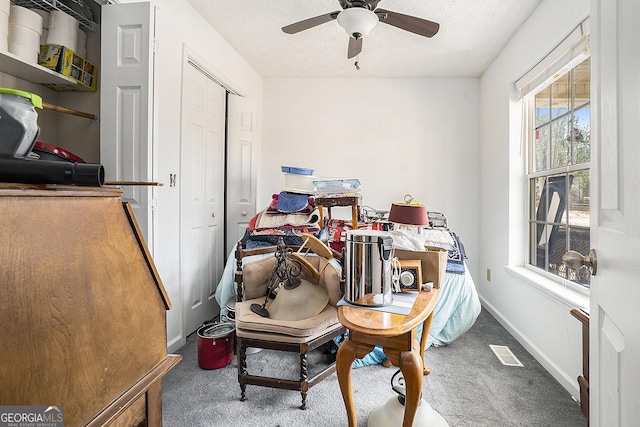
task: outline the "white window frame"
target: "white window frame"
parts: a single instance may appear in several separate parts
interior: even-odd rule
[[[587,306],[590,293],[590,289],[569,280],[543,270],[530,264],[530,229],[529,218],[530,214],[529,173],[529,135],[535,127],[533,108],[535,94],[551,84],[590,56],[589,47],[589,18],[586,18],[564,39],[541,60],[519,79],[514,84],[523,111],[522,122],[521,146],[523,162],[522,177],[524,188],[523,194],[525,207],[522,225],[524,229],[522,233],[524,246],[523,257],[518,266],[507,266],[507,272],[550,295],[566,303],[575,302],[582,306]],[[574,168],[573,165],[563,169]]]

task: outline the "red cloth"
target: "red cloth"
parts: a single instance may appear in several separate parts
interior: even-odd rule
[[[327,230],[329,235],[328,242],[329,245],[334,251],[341,252],[345,245],[347,231],[352,230],[352,221],[337,219],[329,219],[327,223]],[[358,222],[358,229],[373,230],[385,230],[385,224],[376,222],[366,223],[362,223]]]

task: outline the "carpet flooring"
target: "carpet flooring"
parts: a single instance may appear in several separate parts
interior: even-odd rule
[[[580,411],[579,405],[569,394],[487,311],[483,310],[473,327],[465,334],[447,346],[428,348],[425,354],[426,365],[431,368],[431,374],[425,377],[423,383],[423,398],[453,427],[505,427],[510,426],[543,427],[586,427],[587,423]],[[198,365],[197,334],[192,334],[178,352],[184,359],[163,379],[163,425],[168,426],[256,427],[347,426],[347,418],[336,375],[332,375],[309,390],[306,410],[300,410],[301,398],[298,392],[247,385],[247,400],[241,403],[237,374],[236,357],[228,366],[213,370],[201,370]],[[367,425],[367,418],[372,411],[394,396],[390,381],[397,368],[372,365],[352,370],[353,391],[359,427]],[[249,373],[287,372],[289,378],[296,379],[298,358],[293,354],[264,350],[247,357]],[[524,367],[504,366],[490,349],[489,344],[508,346]],[[310,365],[327,363],[330,356],[317,352],[310,357]]]

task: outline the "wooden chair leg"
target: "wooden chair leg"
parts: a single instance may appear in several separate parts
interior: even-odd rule
[[[302,400],[301,409],[306,409],[307,388],[308,388],[306,383],[308,378],[308,374],[307,353],[302,351],[300,354],[300,374],[301,394]]]
[[[241,390],[241,394],[240,401],[246,401],[246,385],[244,380],[244,376],[247,375],[246,352],[246,348],[243,343],[243,339],[237,336],[237,359],[238,375],[238,379]]]

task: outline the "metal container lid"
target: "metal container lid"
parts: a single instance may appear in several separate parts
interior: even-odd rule
[[[236,303],[236,299],[235,296],[231,298],[226,302],[226,306],[227,310],[235,312]]]
[[[373,230],[351,230],[347,231],[346,238],[347,241],[367,243],[378,243],[378,238],[387,238],[392,239],[392,235],[389,231]]]
[[[231,333],[235,331],[235,325],[232,323],[223,322],[223,323],[210,324],[201,326],[197,332],[198,336],[204,338],[212,338],[216,339],[225,337]]]

